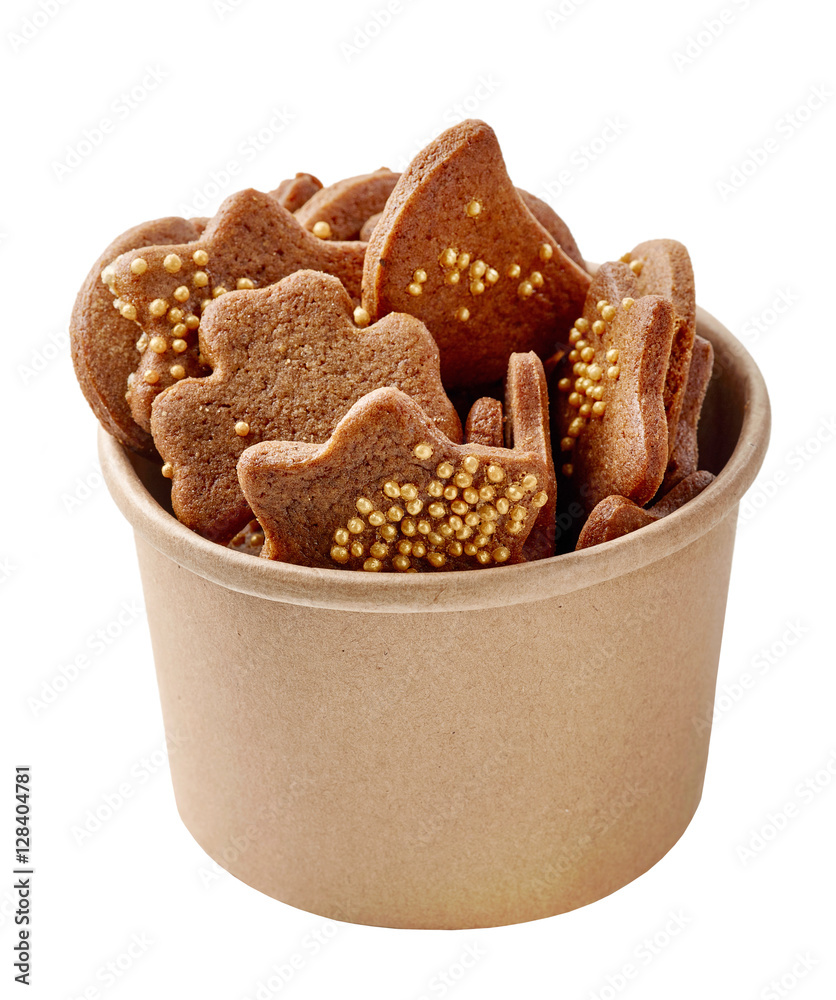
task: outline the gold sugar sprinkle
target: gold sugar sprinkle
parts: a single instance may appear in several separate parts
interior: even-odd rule
[[[354,310],[354,324],[360,328],[364,328],[368,326],[371,318],[369,313],[365,308],[357,306]]]
[[[171,253],[164,258],[163,265],[166,271],[173,274],[178,272],[182,266],[182,262],[180,258],[177,254]]]
[[[316,222],[312,228],[313,235],[320,239],[326,240],[331,238],[332,234],[332,230],[330,225],[327,221],[321,220]]]
[[[234,428],[235,434],[241,437],[244,437],[248,435],[250,431],[250,427],[248,423],[244,420],[235,422]]]

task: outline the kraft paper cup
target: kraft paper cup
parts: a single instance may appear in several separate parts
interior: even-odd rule
[[[203,540],[172,518],[160,470],[100,433],[101,464],[111,495],[134,528],[166,730],[178,736],[170,768],[178,807],[185,825],[208,854],[237,878],[282,901],[327,917],[390,927],[473,928],[531,920],[585,905],[625,885],[655,864],[682,835],[700,800],[739,501],[761,466],[770,430],[767,389],[751,357],[722,325],[700,309],[698,328],[715,346],[716,366],[701,425],[701,465],[718,476],[701,495],[665,519],[609,544],[528,564],[475,571],[401,576],[314,569],[259,560]]]

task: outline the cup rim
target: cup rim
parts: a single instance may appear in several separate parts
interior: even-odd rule
[[[763,460],[769,440],[770,410],[767,388],[755,361],[739,341],[715,317],[697,307],[697,330],[728,356],[745,393],[744,415],[737,443],[724,468],[704,491],[677,511],[640,530],[604,544],[527,563],[468,571],[410,574],[369,574],[308,567],[256,558],[209,541],[190,530],[160,506],[146,488],[131,461],[127,449],[100,427],[98,441],[102,472],[113,499],[139,537],[180,566],[213,583],[243,594],[278,602],[334,610],[379,613],[455,612],[495,608],[537,601],[577,591],[637,570],[672,554],[706,534],[731,513],[754,480]]]

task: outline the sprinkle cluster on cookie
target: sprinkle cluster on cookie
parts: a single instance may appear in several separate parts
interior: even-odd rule
[[[177,517],[193,530],[242,554],[335,570],[410,573],[501,567],[609,542],[674,513],[710,485],[713,475],[699,470],[698,423],[712,372],[712,346],[697,335],[693,272],[686,247],[671,239],[644,241],[618,260],[590,270],[569,228],[550,206],[511,182],[493,129],[470,119],[447,130],[425,148],[401,175],[382,169],[325,186],[311,173],[298,173],[267,194],[250,189],[230,195],[212,219],[162,219],[135,227],[114,240],[96,261],[78,295],[71,323],[72,354],[81,388],[105,429],[133,450],[159,459]],[[578,537],[555,530],[565,510],[579,503],[589,516]]]

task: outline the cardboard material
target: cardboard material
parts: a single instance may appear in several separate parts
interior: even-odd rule
[[[548,916],[591,902],[627,884],[658,861],[680,837],[700,801],[738,505],[761,465],[769,434],[769,405],[760,373],[745,350],[715,319],[699,311],[699,332],[716,346],[718,375],[707,396],[701,465],[719,476],[697,499],[655,525],[596,548],[519,566],[456,573],[379,576],[270,563],[211,544],[179,524],[165,509],[165,484],[157,470],[102,433],[99,448],[108,487],[135,529],[166,729],[179,737],[170,765],[178,807],[185,824],[208,854],[240,879],[285,902],[331,918],[394,927],[454,928],[491,926]]]

